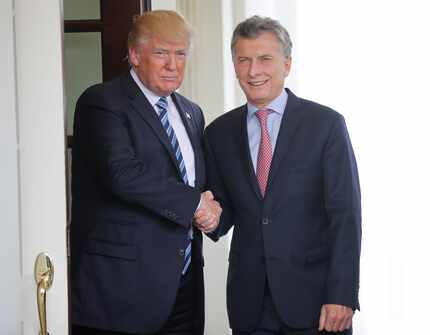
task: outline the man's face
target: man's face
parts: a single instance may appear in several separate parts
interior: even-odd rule
[[[285,58],[281,50],[281,46],[275,35],[269,32],[264,32],[255,39],[239,38],[235,46],[235,52],[233,60],[235,70],[239,83],[249,102],[259,108],[265,107],[281,93],[284,86],[284,80],[289,73],[291,64],[291,58]]]
[[[140,79],[147,88],[156,94],[162,96],[168,96],[180,86],[183,80],[188,48],[188,42],[184,41],[167,41],[154,37],[136,46],[130,48],[129,53],[132,65]]]

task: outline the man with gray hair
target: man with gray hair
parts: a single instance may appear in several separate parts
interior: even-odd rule
[[[211,236],[215,241],[234,227],[229,258],[229,269],[227,283],[227,305],[230,324],[234,335],[292,334],[307,335],[325,333],[351,334],[352,314],[358,308],[359,264],[361,237],[361,213],[359,180],[353,151],[343,117],[332,109],[298,97],[284,87],[284,81],[290,72],[292,44],[287,30],[274,19],[254,16],[239,24],[234,31],[231,44],[232,57],[237,78],[248,103],[221,116],[206,128],[204,137],[208,185],[223,208],[220,224]],[[197,213],[196,218],[205,215]]]

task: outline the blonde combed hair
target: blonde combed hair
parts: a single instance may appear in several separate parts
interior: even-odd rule
[[[156,10],[147,12],[134,18],[133,24],[128,36],[128,48],[136,46],[154,37],[162,39],[167,41],[180,42],[186,41],[190,46],[192,35],[192,30],[191,28],[181,15],[174,11],[166,10]]]

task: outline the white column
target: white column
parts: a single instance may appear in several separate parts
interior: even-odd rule
[[[226,79],[224,77],[224,44],[223,35],[224,31],[222,2],[217,0],[177,0],[177,6],[178,10],[194,28],[195,32],[193,48],[187,66],[185,79],[180,92],[202,106],[207,124],[215,118],[226,111],[225,104],[224,87]],[[228,334],[229,330],[226,308],[226,280],[227,274],[229,239],[225,237],[215,244],[205,237],[204,243],[206,303],[206,321],[205,334],[210,335]]]
[[[178,10],[194,28],[194,36],[192,50],[187,64],[186,75],[181,91],[187,96],[200,104],[204,111],[207,123],[224,112],[224,106],[223,87],[224,83],[223,72],[223,52],[224,48],[223,39],[223,22],[221,1],[215,0],[199,1],[197,0],[177,0],[177,7]]]
[[[152,0],[151,3],[151,9],[153,10],[157,10],[161,9],[166,10],[176,10],[176,0]]]

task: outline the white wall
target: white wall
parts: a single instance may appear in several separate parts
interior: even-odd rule
[[[333,0],[319,1],[301,0],[298,5],[298,48],[296,52],[297,61],[298,89],[297,93],[335,108],[345,116],[356,153],[362,186],[363,220],[363,234],[360,295],[362,311],[356,315],[355,327],[357,335],[426,333],[430,295],[427,285],[430,281],[429,262],[430,216],[428,212],[430,181],[429,135],[430,109],[428,97],[430,70],[429,64],[430,50],[428,42],[430,6],[427,1],[412,0],[408,1],[368,0],[353,1]]]

